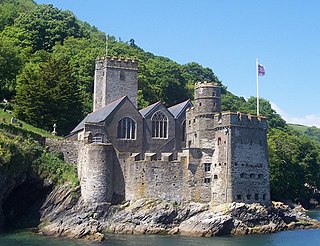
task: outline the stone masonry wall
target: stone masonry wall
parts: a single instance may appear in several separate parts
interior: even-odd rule
[[[113,175],[114,159],[114,150],[112,145],[103,143],[96,144],[95,142],[90,144],[82,144],[80,148],[79,162],[78,167],[78,173],[80,181],[81,187],[81,195],[85,202],[96,203],[100,203],[109,202],[111,203],[114,191],[114,179]]]
[[[77,165],[78,159],[78,151],[80,144],[80,142],[76,141],[65,140],[61,140],[49,138],[46,138],[46,146],[49,150],[51,152],[61,152],[63,155],[63,160],[71,164]]]

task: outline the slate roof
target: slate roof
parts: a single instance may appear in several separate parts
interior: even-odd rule
[[[189,99],[185,101],[170,107],[168,109],[175,118],[178,118],[181,113],[188,107],[192,106],[190,99]]]
[[[83,129],[86,122],[92,122],[96,123],[104,121],[115,109],[127,96],[125,96],[120,98],[93,112],[87,115],[71,132],[71,134]]]
[[[147,108],[144,108],[139,111],[142,116],[144,117],[154,108],[160,104],[160,101],[159,101],[155,103],[146,107]]]

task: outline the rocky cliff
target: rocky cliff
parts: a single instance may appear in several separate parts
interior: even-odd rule
[[[191,203],[186,204],[147,199],[143,199],[133,202],[127,202],[121,205],[100,204],[99,206],[89,206],[85,205],[79,196],[79,189],[69,188],[62,186],[54,189],[47,198],[40,211],[41,215],[40,233],[45,235],[64,236],[74,238],[84,238],[92,240],[102,240],[105,233],[133,234],[177,234],[193,236],[203,236],[208,237],[222,235],[240,235],[256,233],[269,233],[284,230],[312,228],[319,228],[320,225],[318,221],[310,219],[304,212],[291,209],[287,206],[281,203],[273,203],[272,206],[267,207],[257,204],[233,203],[212,207],[207,204]]]

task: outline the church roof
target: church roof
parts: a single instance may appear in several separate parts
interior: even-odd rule
[[[127,95],[116,100],[97,110],[87,115],[71,132],[71,134],[83,129],[86,122],[92,122],[97,123],[105,120],[126,97],[127,99]]]
[[[181,113],[188,107],[192,106],[190,99],[189,99],[185,101],[170,107],[168,109],[175,118],[178,118]]]
[[[154,108],[160,104],[160,101],[159,101],[155,103],[146,107],[147,108],[144,108],[139,111],[142,116],[144,117]]]

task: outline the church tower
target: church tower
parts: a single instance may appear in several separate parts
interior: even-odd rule
[[[94,111],[124,96],[128,96],[132,103],[137,107],[138,81],[138,66],[137,62],[133,59],[103,57],[97,59],[95,67],[94,88],[93,111]]]

